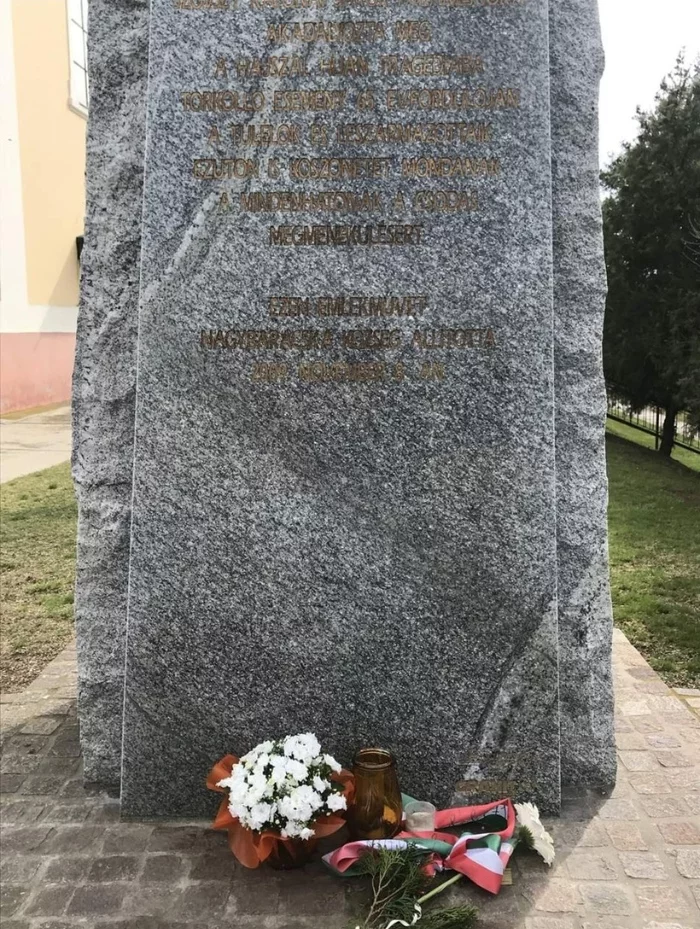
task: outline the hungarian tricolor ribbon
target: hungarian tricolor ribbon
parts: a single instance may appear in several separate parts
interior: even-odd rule
[[[323,857],[324,862],[336,875],[351,876],[357,872],[356,865],[360,858],[377,848],[403,850],[411,846],[424,850],[426,854],[426,868],[432,873],[437,870],[449,870],[460,872],[481,888],[493,894],[500,892],[504,873],[514,849],[513,837],[516,824],[515,808],[509,798],[491,804],[447,809],[436,813],[436,828],[446,828],[471,824],[476,827],[457,836],[446,832],[418,833],[402,832],[392,839],[380,840],[364,840],[351,842]]]

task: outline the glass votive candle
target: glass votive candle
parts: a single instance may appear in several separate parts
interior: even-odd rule
[[[406,829],[410,832],[435,832],[435,825],[436,807],[429,802],[417,801],[412,801],[406,805],[405,809],[406,819]]]

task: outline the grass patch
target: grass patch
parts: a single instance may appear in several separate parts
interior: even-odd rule
[[[0,586],[2,597],[0,649],[0,677],[3,692],[20,690],[34,678],[48,662],[58,654],[73,636],[73,591],[75,571],[76,506],[68,463],[5,483],[0,488]]]
[[[607,433],[627,440],[648,449],[655,450],[655,439],[654,435],[608,418],[606,422]],[[689,451],[674,445],[671,458],[693,470],[700,472],[700,453]]]
[[[699,687],[700,680],[700,475],[678,463],[662,458],[659,454],[610,435],[607,444],[610,487],[609,519],[612,587],[615,621],[656,670],[672,686]]]

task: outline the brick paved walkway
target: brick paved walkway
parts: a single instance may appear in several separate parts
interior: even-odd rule
[[[358,883],[336,879],[314,864],[305,872],[246,871],[235,866],[222,836],[197,823],[120,824],[117,802],[82,788],[75,702],[74,649],[66,649],[24,693],[3,697],[2,824],[2,929],[214,929],[339,929],[351,925]],[[619,632],[614,645],[618,718],[619,782],[610,799],[583,793],[568,794],[561,819],[552,824],[559,858],[551,872],[530,855],[514,859],[514,883],[493,899],[463,884],[452,898],[472,898],[481,909],[483,929],[700,929],[700,692],[671,692]]]

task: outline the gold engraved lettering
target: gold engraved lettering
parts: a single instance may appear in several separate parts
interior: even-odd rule
[[[348,349],[361,350],[386,350],[399,348],[401,344],[401,330],[384,330],[360,329],[344,331],[341,338],[343,347]]]
[[[421,364],[420,377],[425,380],[443,380],[445,373],[445,365],[438,363],[429,362]]]
[[[201,330],[200,343],[206,349],[222,349],[244,351],[278,350],[295,351],[324,350],[331,348],[334,342],[334,333],[330,330],[303,329],[285,330],[219,330]]]
[[[237,9],[237,0],[175,0],[174,4],[176,9],[191,11],[206,11],[210,12],[225,11],[232,9]]]
[[[281,22],[269,23],[267,27],[267,40],[272,43],[283,44],[295,42],[317,43],[315,42],[360,44],[383,41],[386,37],[386,27],[382,21],[304,21],[302,22]]]
[[[228,78],[228,68],[226,59],[220,56],[217,60],[215,68],[214,77],[217,78]]]
[[[388,109],[511,109],[520,107],[520,89],[505,87],[492,88],[480,87],[476,88],[441,89],[419,88],[411,89],[391,88],[386,91],[386,104]]]
[[[386,76],[400,76],[443,77],[455,75],[468,76],[485,71],[483,57],[475,55],[462,55],[458,56],[443,54],[434,55],[412,56],[388,55],[380,56],[379,62],[380,68],[380,73]]]
[[[283,191],[253,191],[240,194],[240,211],[254,213],[271,212],[382,212],[382,195],[377,191],[321,191],[305,192]]]
[[[277,112],[295,112],[336,111],[344,108],[346,99],[346,90],[320,90],[275,91],[273,95],[273,109]]]
[[[209,144],[221,144],[221,139],[219,130],[217,126],[212,126],[209,131],[208,138],[207,140]]]
[[[308,297],[276,296],[270,296],[268,303],[268,310],[269,316],[274,318],[281,317],[285,318],[289,317],[293,318],[301,316],[311,316],[313,307],[312,299]]]
[[[358,56],[330,56],[332,57],[322,59],[318,64],[318,69],[329,76],[368,76],[370,72],[369,61],[367,58]]]
[[[501,171],[500,161],[496,158],[441,157],[421,157],[417,158],[405,158],[402,163],[402,173],[404,177],[417,178],[449,178],[472,177],[491,177],[498,176]]]
[[[200,180],[242,179],[259,178],[259,163],[250,159],[225,159],[201,158],[193,160],[193,176]]]
[[[237,74],[240,79],[278,77],[278,78],[303,77],[307,75],[307,60],[300,56],[272,56],[265,58],[258,57],[248,58],[240,58],[236,60],[236,66]]]
[[[413,199],[413,207],[415,211],[436,212],[471,212],[479,210],[479,199],[477,191],[447,190],[422,190],[415,193]]]
[[[224,191],[221,195],[219,203],[219,212],[226,212],[230,211],[230,202],[228,193]]]
[[[325,9],[327,5],[327,0],[249,0],[251,10],[256,11],[279,10],[288,10]]]
[[[415,225],[322,225],[294,226],[282,225],[269,227],[269,244],[275,246],[284,246],[288,247],[305,246],[324,247],[329,246],[355,246],[374,247],[386,245],[393,246],[419,246],[423,244],[423,224]]]
[[[301,141],[301,127],[295,124],[254,124],[243,123],[239,124],[231,124],[229,128],[232,141],[239,146],[262,147],[294,145],[299,145]]]
[[[432,38],[432,28],[430,22],[422,20],[420,21],[403,21],[397,22],[394,26],[394,37],[396,41],[413,42],[429,42]]]
[[[387,296],[342,295],[338,296],[321,296],[316,299],[315,315],[326,317],[413,317],[421,316],[428,304],[427,295]]]
[[[290,178],[294,180],[352,180],[368,178],[375,179],[387,178],[391,172],[392,158],[384,158],[362,157],[356,158],[307,158],[289,159],[289,170]]]
[[[256,382],[261,382],[272,383],[286,380],[288,376],[288,366],[283,363],[255,363],[251,375],[251,379]]]
[[[386,124],[354,123],[341,124],[336,131],[336,139],[339,144],[354,145],[381,144],[397,144],[402,145],[414,143],[439,144],[485,143],[492,141],[492,128],[490,124],[474,122],[441,122],[439,123],[390,123]]]

